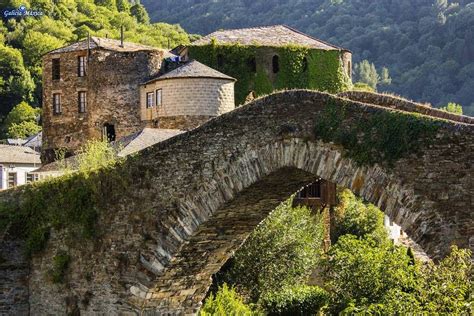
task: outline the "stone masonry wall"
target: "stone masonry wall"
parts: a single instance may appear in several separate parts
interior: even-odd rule
[[[136,132],[144,126],[140,119],[139,96],[139,85],[158,73],[160,69],[163,56],[163,51],[116,52],[99,49],[93,49],[87,67],[86,77],[78,77],[77,71],[78,65],[78,56],[87,56],[87,51],[77,51],[58,54],[46,54],[43,59],[43,160],[48,161],[54,160],[54,149],[65,148],[72,153],[82,146],[86,140],[93,138],[101,138],[103,125],[107,123],[114,124],[117,138]],[[78,106],[78,91],[85,91],[87,95],[87,106],[86,113],[79,113]],[[52,80],[52,58],[60,58],[60,80]],[[60,93],[62,113],[58,115],[53,115],[53,93]]]
[[[202,117],[206,116],[210,117],[214,117],[233,110],[235,108],[234,101],[234,82],[230,80],[226,80],[213,78],[178,78],[176,79],[159,80],[140,87],[141,101],[141,116],[142,120],[150,121],[162,118],[182,116],[191,117]],[[149,92],[155,93],[156,89],[162,89],[162,106],[155,106],[156,97],[154,97],[154,106],[150,108],[146,108],[146,94]],[[178,127],[180,129],[190,129],[186,126]]]
[[[211,120],[198,128],[151,147],[128,160],[119,172],[129,175],[132,182],[119,200],[108,201],[105,195],[97,226],[98,236],[94,241],[66,239],[63,231],[53,231],[46,250],[33,258],[31,264],[29,305],[33,315],[64,314],[72,310],[85,315],[102,314],[150,315],[171,314],[195,314],[211,282],[211,275],[219,269],[269,211],[298,189],[320,177],[350,189],[358,195],[378,206],[433,258],[439,258],[447,254],[450,244],[474,248],[473,209],[474,183],[471,176],[474,172],[474,125],[442,120],[434,143],[398,161],[390,168],[384,165],[360,166],[344,155],[341,147],[314,139],[314,126],[328,102],[347,102],[342,99],[322,93],[298,90],[279,93],[261,99]],[[58,250],[69,252],[71,260],[64,284],[54,285],[44,276]],[[391,109],[351,101],[345,106],[348,120],[374,115]],[[12,192],[0,192],[0,199],[7,198]]]

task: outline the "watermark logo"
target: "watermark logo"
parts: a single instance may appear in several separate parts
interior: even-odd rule
[[[44,13],[40,10],[27,9],[25,5],[21,5],[16,9],[7,9],[3,10],[3,16],[8,19],[8,18],[19,17],[26,17],[28,16],[35,17],[44,15]]]

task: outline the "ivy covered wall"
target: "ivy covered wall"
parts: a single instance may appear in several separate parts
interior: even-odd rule
[[[297,46],[272,47],[258,46],[245,46],[237,44],[219,44],[214,41],[210,45],[196,46],[190,46],[188,52],[189,57],[220,71],[237,79],[235,90],[236,105],[244,103],[247,96],[252,91],[258,96],[268,94],[275,90],[303,88],[329,92],[334,93],[349,90],[352,84],[350,76],[345,70],[342,58],[343,52],[336,50],[320,50]],[[274,73],[273,56],[278,56],[278,71]]]

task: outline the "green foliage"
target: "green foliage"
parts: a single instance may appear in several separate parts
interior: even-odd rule
[[[244,315],[252,315],[257,314],[252,311],[251,307],[244,304],[243,300],[236,292],[234,288],[229,288],[225,283],[220,287],[215,296],[211,293],[209,297],[206,300],[199,314],[202,316],[210,315],[208,316]]]
[[[243,104],[249,92],[253,91],[258,95],[269,94],[275,90],[299,88],[314,89],[333,93],[348,90],[351,86],[351,79],[344,73],[339,51],[310,50],[306,48],[297,46],[289,46],[277,48],[271,48],[259,46],[251,46],[220,44],[214,42],[209,45],[193,46],[189,47],[189,56],[205,64],[237,79],[235,87],[236,104]],[[265,68],[257,62],[262,58],[268,57],[268,51],[274,51],[279,57],[279,70],[273,83],[269,75],[270,70]],[[256,60],[256,73],[251,65],[252,60]],[[218,59],[223,61],[218,63]]]
[[[64,176],[34,183],[22,188],[22,198],[12,202],[0,202],[0,227],[15,226],[14,233],[26,240],[26,253],[30,255],[43,250],[49,237],[49,233],[52,228],[60,230],[65,228],[70,240],[79,240],[96,236],[96,220],[100,210],[105,208],[104,196],[107,196],[108,203],[112,203],[117,200],[126,189],[128,181],[127,170],[121,166],[122,162],[117,162],[113,164],[109,164],[101,169],[96,169],[65,174]]]
[[[37,123],[38,118],[40,114],[40,109],[36,109],[32,107],[25,102],[21,102],[13,108],[7,116],[4,123],[5,128],[9,137],[14,138],[25,138],[29,136],[33,135],[39,132],[41,128]]]
[[[289,199],[276,208],[272,213],[263,223],[259,225],[235,255],[230,268],[222,278],[229,283],[234,284],[247,296],[256,301],[260,295],[269,292],[275,292],[285,286],[290,286],[304,281],[311,272],[317,261],[320,253],[320,247],[323,236],[323,229],[320,217],[315,218],[306,207],[292,207],[292,199]]]
[[[337,313],[341,312],[352,305],[359,306],[367,306],[382,301],[386,293],[391,289],[403,287],[408,291],[415,287],[414,268],[410,263],[410,259],[406,254],[406,250],[387,245],[377,246],[376,242],[370,238],[361,239],[352,235],[345,235],[340,237],[338,241],[330,250],[326,265],[328,269],[327,277],[329,281],[327,285],[332,295],[331,310]]]
[[[28,137],[36,134],[41,131],[42,128],[36,122],[30,121],[24,121],[18,124],[14,123],[9,126],[7,132],[8,137],[13,138],[19,138],[24,139]]]
[[[358,91],[373,92],[377,92],[372,87],[365,83],[361,82],[357,82],[353,85],[353,89],[351,90]]]
[[[261,299],[261,305],[269,315],[315,315],[323,307],[328,304],[329,298],[328,292],[318,286],[296,285],[291,287],[285,288],[279,291],[265,294]]]
[[[401,0],[397,1],[389,0],[366,1],[356,0],[320,0],[306,1],[248,0],[226,1],[202,0],[142,0],[154,21],[165,21],[171,23],[179,23],[191,33],[208,34],[219,29],[230,29],[265,25],[286,24],[330,43],[349,49],[353,52],[353,65],[365,60],[371,61],[379,71],[384,66],[389,69],[392,80],[390,86],[384,84],[378,88],[421,102],[429,102],[438,106],[453,102],[464,105],[465,114],[474,115],[474,55],[472,26],[474,22],[474,8],[472,0],[443,1],[443,5],[437,5],[434,0]]]
[[[117,150],[112,147],[107,141],[95,140],[89,140],[79,151],[77,155],[77,169],[81,172],[88,172],[92,170],[97,169],[108,167],[114,165],[117,161]]]
[[[380,81],[380,77],[376,69],[374,64],[369,62],[368,60],[363,60],[362,62],[355,64],[354,68],[355,72],[354,75],[357,81],[364,83],[371,87],[373,90],[377,90],[377,85]]]
[[[438,129],[440,121],[417,114],[394,111],[375,111],[371,113],[360,113],[352,119],[348,120],[346,104],[335,104],[334,101],[329,101],[326,107],[319,117],[315,127],[315,137],[327,142],[333,142],[344,147],[346,155],[361,165],[369,165],[386,163],[390,166],[399,159],[418,152],[421,147],[431,142]]]
[[[3,80],[0,80],[0,98],[2,101],[2,106],[0,112],[2,114],[6,114],[10,111],[14,104],[18,104],[22,101],[32,101],[32,94],[35,88],[35,84],[32,79],[29,71],[25,67],[20,50],[8,46],[0,45],[0,76]]]
[[[338,194],[339,203],[335,210],[334,223],[335,227],[334,238],[336,239],[340,236],[348,234],[354,235],[358,237],[367,237],[372,239],[379,245],[380,245],[386,242],[388,237],[387,232],[384,226],[384,215],[377,207],[371,204],[364,203],[362,199],[357,197],[349,190],[345,189]]]
[[[139,23],[148,24],[150,21],[150,19],[147,12],[145,8],[142,4],[138,3],[129,8],[131,9],[130,10],[131,15],[135,17]]]
[[[71,259],[69,255],[65,252],[59,252],[53,259],[53,266],[51,270],[49,271],[49,275],[53,283],[63,283],[64,281],[66,271],[69,265]]]
[[[463,114],[463,110],[462,105],[451,102],[444,107],[439,108],[441,109],[441,110],[456,114],[461,115]]]

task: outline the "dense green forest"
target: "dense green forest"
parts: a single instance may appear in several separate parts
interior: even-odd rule
[[[462,105],[466,114],[474,115],[474,3],[470,0],[328,0],[237,0],[233,1],[219,0],[141,0],[150,13],[152,20],[180,24],[188,32],[206,34],[222,28],[234,28],[278,24],[286,24],[316,37],[344,47],[353,51],[354,64],[366,60],[374,63],[380,74],[383,67],[387,67],[392,78],[391,85],[384,85],[378,89],[396,93],[418,101],[429,102],[436,106],[445,105],[449,102],[456,102]]]
[[[37,17],[17,17],[0,20],[0,120],[16,105],[25,102],[36,107],[41,106],[41,56],[51,50],[84,38],[90,33],[92,35],[119,39],[120,27],[124,25],[126,41],[136,42],[159,47],[165,47],[188,43],[189,37],[180,26],[162,23],[150,24],[148,14],[143,5],[125,0],[25,0],[0,1],[0,11],[17,9],[21,4],[30,9],[43,11],[43,16]]]

